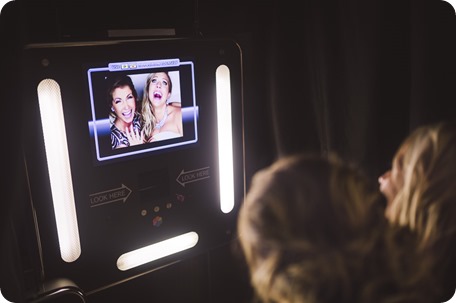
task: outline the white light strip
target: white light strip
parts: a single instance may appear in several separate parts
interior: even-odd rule
[[[232,130],[231,105],[230,71],[226,65],[220,65],[216,71],[217,112],[218,130],[219,171],[220,189],[220,205],[223,213],[229,213],[234,207],[234,185],[233,162]]]
[[[44,139],[51,189],[59,242],[61,257],[66,262],[72,262],[78,259],[81,253],[80,242],[76,214],[68,149],[66,137],[63,109],[60,88],[57,82],[51,79],[45,79],[39,83],[37,89]]]
[[[189,232],[151,245],[143,247],[139,249],[122,254],[117,261],[117,268],[120,270],[125,271],[144,264],[170,255],[194,247],[197,243],[199,238],[197,232]]]

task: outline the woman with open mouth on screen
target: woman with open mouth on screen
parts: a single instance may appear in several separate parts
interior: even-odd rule
[[[167,71],[152,73],[147,77],[144,92],[142,104],[142,127],[145,137],[145,142],[150,142],[180,137],[183,135],[182,126],[182,116],[181,107],[170,104],[169,101],[172,91],[172,81]]]
[[[108,104],[110,107],[110,113],[111,147],[114,149],[136,145],[144,143],[144,137],[141,131],[140,115],[136,110],[137,92],[130,77],[125,74],[114,79],[108,90]]]

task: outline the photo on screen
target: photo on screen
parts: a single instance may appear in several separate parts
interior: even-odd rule
[[[152,152],[170,149],[180,146],[195,143],[198,139],[197,128],[198,108],[196,104],[195,92],[194,67],[191,61],[182,62],[178,59],[163,59],[146,61],[109,63],[107,67],[89,68],[87,72],[90,96],[92,120],[88,121],[89,131],[93,145],[96,162],[102,163]]]

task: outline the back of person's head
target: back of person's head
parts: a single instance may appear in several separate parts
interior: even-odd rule
[[[404,297],[414,299],[400,301],[400,284],[391,273],[396,265],[395,260],[387,261],[389,257],[402,257],[401,251],[391,255],[385,252],[394,246],[394,238],[389,243],[383,240],[388,232],[388,225],[383,215],[384,211],[378,191],[359,170],[343,162],[335,156],[324,158],[314,155],[294,155],[279,160],[269,167],[258,172],[254,177],[250,188],[240,212],[238,224],[239,240],[250,272],[251,282],[258,297],[264,302],[298,303],[363,302],[421,302],[419,297],[412,293]]]
[[[419,127],[409,135],[400,147],[393,160],[393,165],[397,166],[401,172],[402,183],[391,206],[390,215],[391,220],[401,225],[407,226],[421,235],[424,246],[432,245],[437,239],[450,233],[454,236],[456,232],[456,124],[452,122],[442,122],[436,124]]]

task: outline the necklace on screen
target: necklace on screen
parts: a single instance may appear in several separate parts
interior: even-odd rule
[[[155,128],[159,130],[161,129],[161,128],[165,123],[168,117],[167,107],[166,105],[164,115],[162,119],[163,120],[161,120],[155,124]]]

